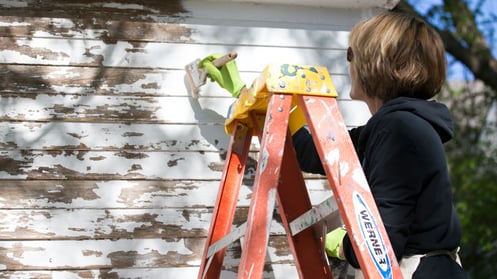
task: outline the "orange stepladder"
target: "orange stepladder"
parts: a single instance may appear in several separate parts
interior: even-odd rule
[[[242,92],[231,108],[226,124],[226,131],[231,137],[224,170],[198,275],[199,279],[220,277],[227,246],[244,235],[238,278],[262,278],[274,207],[278,205],[283,225],[286,230],[289,246],[294,258],[299,278],[333,278],[324,250],[323,236],[327,229],[320,221],[338,209],[347,230],[365,278],[402,278],[400,269],[373,198],[337,104],[337,94],[326,68],[319,66],[281,64],[267,66],[249,89]],[[288,129],[289,115],[296,105],[302,109],[333,193],[331,197],[317,206],[312,206],[296,156]],[[259,136],[260,146],[258,164],[246,223],[232,230],[232,226],[251,141],[253,136]]]

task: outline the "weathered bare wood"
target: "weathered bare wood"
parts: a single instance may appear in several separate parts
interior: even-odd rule
[[[144,0],[139,3],[119,0],[111,2],[78,0],[54,1],[20,0],[0,1],[0,215],[0,278],[192,278],[196,276],[221,177],[229,138],[224,132],[224,122],[227,111],[233,100],[227,92],[209,81],[202,89],[201,99],[190,99],[184,83],[184,66],[197,58],[233,50],[238,52],[237,62],[243,80],[250,85],[268,63],[290,63],[328,66],[336,86],[347,123],[354,127],[365,120],[357,112],[365,109],[359,104],[350,102],[345,54],[349,27],[369,11],[356,9],[343,10],[228,2]],[[267,257],[264,278],[298,278],[282,228],[275,212]],[[244,222],[251,196],[258,146],[256,139],[240,193],[235,223]],[[320,176],[305,175],[312,203],[317,204],[331,195],[327,180]],[[241,248],[237,242],[229,247],[222,278],[235,278]]]
[[[87,122],[154,123],[158,124],[163,123],[175,124],[180,123],[201,123],[224,124],[229,107],[233,102],[233,98],[195,99],[184,97],[154,97],[132,96],[105,96],[53,95],[39,94],[34,96],[30,94],[26,95],[16,94],[3,94],[0,98],[0,120],[64,121]]]
[[[152,124],[138,123],[125,125],[110,123],[63,122],[40,123],[36,122],[0,122],[0,150],[12,150],[16,149],[31,150],[101,150],[154,151],[189,151],[202,152],[211,151],[226,152],[229,141],[229,136],[225,134],[224,126],[220,124],[211,125],[206,123],[200,124]]]
[[[257,46],[276,46],[292,47],[296,46],[314,48],[346,48],[348,32],[331,30],[305,29],[272,28],[252,26],[222,26],[222,33],[219,26],[200,24],[163,22],[151,22],[136,20],[118,21],[95,17],[72,18],[26,17],[20,22],[18,16],[0,16],[0,35],[4,37],[59,37],[75,39],[89,39],[102,40],[108,43],[114,43],[118,41],[169,42],[182,43],[215,44],[250,45]],[[323,41],[330,42],[323,46]]]
[[[110,20],[105,17],[94,17],[89,15],[85,17],[76,18],[24,17],[21,22],[17,16],[0,16],[0,35],[4,37],[61,37],[75,39],[99,39],[111,43],[124,40],[129,41],[181,42],[194,42],[189,38],[193,35],[191,28],[202,28],[195,25],[180,24],[172,22],[149,22],[130,19],[125,21]]]
[[[57,240],[51,241],[0,241],[0,270],[36,270],[45,269],[54,270],[75,269],[126,268],[144,268],[192,266],[198,266],[204,245],[205,238],[183,238],[145,239],[136,238],[132,239],[102,240],[89,240],[79,241],[75,240],[61,241]],[[279,264],[289,264],[293,262],[293,257],[287,246],[286,236],[273,236],[269,238],[267,262]],[[229,246],[225,262],[225,268],[235,267],[239,264],[240,250],[239,241]]]
[[[1,94],[0,99],[0,121],[34,121],[41,122],[56,121],[79,122],[110,122],[126,124],[137,123],[162,124],[206,124],[219,125],[219,130],[223,129],[229,107],[233,102],[233,98],[205,98],[195,99],[184,97],[151,97],[129,96],[91,96],[53,95],[39,94],[34,96],[30,94]],[[367,113],[355,113],[355,111],[363,111],[365,107],[361,102],[339,101],[340,108],[347,113],[343,115],[348,125],[356,125],[364,123]]]
[[[4,151],[11,150],[37,150],[66,151],[70,150],[77,151],[124,151],[145,152],[154,151],[177,152],[183,151],[196,152],[219,152],[222,157],[228,148],[229,136],[225,134],[224,126],[220,125],[200,124],[132,124],[122,125],[111,123],[61,122],[46,123],[28,122],[0,122],[0,150]],[[254,138],[252,142],[252,152],[258,152],[260,143]],[[252,158],[257,159],[256,154],[254,153]]]
[[[188,96],[184,81],[185,71],[169,69],[164,70],[158,69],[140,69],[85,67],[57,66],[22,65],[0,64],[0,93],[34,94],[96,95],[147,96]],[[206,97],[225,97],[230,96],[228,92],[220,88],[215,83],[207,82],[201,89],[201,96]],[[332,75],[335,86],[340,94],[339,98],[348,98],[348,78],[343,75]],[[241,77],[247,84],[251,84],[254,79],[259,76],[259,72],[242,72]]]
[[[86,179],[100,180],[105,179],[188,179],[220,179],[224,164],[219,153],[215,152],[158,152],[112,151],[64,150],[42,151],[24,151],[14,150],[12,151],[0,151],[0,178],[9,179],[73,179],[77,180]]]
[[[54,240],[71,240],[137,238],[164,238],[205,237],[212,214],[206,209],[91,209],[63,210],[49,209],[47,210],[0,210],[0,217],[3,221],[0,225],[0,240],[35,240],[39,239]]]
[[[181,69],[176,70],[152,69],[139,69],[88,67],[53,66],[0,64],[0,94],[55,94],[78,95],[110,95],[147,97],[152,96],[188,96],[184,81],[185,71]],[[209,82],[201,88],[204,97],[226,97],[230,96],[228,92],[220,88],[214,83]],[[242,78],[250,82],[255,79],[258,73],[242,73]]]
[[[41,279],[64,278],[84,279],[95,278],[105,279],[126,278],[154,279],[161,278],[171,279],[178,278],[196,278],[198,274],[198,267],[167,267],[163,268],[115,268],[92,270],[87,270],[81,269],[77,270],[53,271],[41,271],[37,270],[27,271],[2,271],[0,278],[34,278]],[[272,279],[276,278],[295,279],[299,278],[294,264],[272,264],[266,266],[262,279]],[[238,274],[232,269],[230,270],[225,270],[221,272],[221,278],[226,279],[236,279]]]
[[[1,93],[43,94],[94,95],[104,95],[167,96],[169,95],[186,96],[187,94],[183,80],[185,73],[183,70],[168,70],[136,69],[89,67],[45,66],[0,64],[0,87]],[[212,94],[221,90],[211,90]],[[225,91],[223,96],[229,96]],[[206,90],[211,87],[207,85]]]
[[[1,15],[14,16],[21,18],[28,17],[36,17],[71,18],[98,18],[120,20],[132,20],[153,21],[158,18],[162,20],[169,19],[168,22],[179,21],[182,17],[187,16],[187,12],[183,7],[180,0],[173,0],[165,2],[158,0],[150,0],[142,1],[139,5],[129,1],[100,2],[96,1],[50,1],[41,3],[35,0],[25,0],[21,1],[0,1]]]
[[[12,64],[30,64],[68,66],[141,68],[174,69],[183,69],[185,65],[197,58],[202,58],[213,53],[225,53],[233,49],[233,46],[229,47],[217,45],[187,44],[118,41],[110,44],[100,40],[73,40],[65,38],[24,38],[0,37],[0,43],[4,48],[0,50],[0,62]],[[333,72],[345,74],[342,70],[346,66],[345,49],[323,49],[319,50],[308,48],[252,46],[241,45],[236,47],[238,53],[237,62],[240,71],[261,72],[269,63],[282,63],[327,66]]]
[[[2,189],[0,203],[0,208],[9,210],[20,209],[103,209],[172,209],[183,208],[187,209],[198,208],[202,209],[214,206],[220,182],[219,180],[196,180],[138,180],[134,181],[124,180],[102,181],[54,180],[2,180],[1,184]],[[331,195],[328,181],[322,178],[309,178],[306,182],[312,203],[318,204]],[[250,200],[253,180],[247,179],[241,187],[238,204],[239,207],[248,207]],[[254,171],[254,165],[248,167]]]
[[[74,240],[127,239],[138,238],[142,239],[157,238],[181,238],[206,237],[208,232],[212,215],[212,208],[186,208],[172,208],[153,209],[76,209],[12,210],[0,210],[0,239],[5,240]],[[235,216],[234,225],[238,226],[247,220],[248,207],[239,207]],[[271,225],[271,233],[281,235],[285,234],[284,227],[274,219]]]

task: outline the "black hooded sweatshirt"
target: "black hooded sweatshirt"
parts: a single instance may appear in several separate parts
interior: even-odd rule
[[[367,124],[349,131],[351,137],[395,253],[399,260],[405,255],[422,254],[437,250],[454,250],[460,245],[461,229],[452,201],[452,193],[443,144],[453,137],[453,128],[450,114],[446,106],[438,102],[404,97],[399,97],[385,103],[370,119]],[[292,138],[299,162],[302,170],[306,172],[325,174],[311,135],[306,128],[302,128]],[[343,244],[345,255],[351,265],[358,268],[359,264],[353,250],[350,240],[346,234]]]

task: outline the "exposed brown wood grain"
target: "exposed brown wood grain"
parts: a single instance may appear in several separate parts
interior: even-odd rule
[[[54,94],[97,95],[132,95],[139,96],[162,95],[184,95],[184,84],[177,81],[182,81],[184,71],[178,71],[134,69],[134,70],[115,68],[81,67],[53,66],[19,65],[0,65],[0,83],[2,94],[11,93],[40,94],[38,93]]]
[[[27,17],[39,17],[68,18],[103,18],[119,20],[134,20],[151,21],[155,20],[150,16],[162,16],[171,20],[178,20],[181,16],[187,12],[183,7],[180,0],[173,0],[165,2],[158,0],[149,0],[141,1],[139,4],[134,1],[123,0],[112,2],[102,2],[93,0],[89,1],[51,1],[41,2],[34,0],[23,0],[21,5],[17,4],[9,5],[9,2],[2,4],[1,14],[22,18]]]
[[[49,95],[41,93],[35,96],[28,94],[3,93],[0,97],[0,102],[5,105],[0,109],[0,121],[39,121],[96,122],[104,123],[108,122],[127,123],[168,123],[172,124],[179,123],[212,123],[224,126],[226,112],[233,100],[229,98],[220,98],[214,101],[200,100],[194,100],[184,97],[119,96],[63,95]]]
[[[43,15],[43,17],[23,17],[21,22],[19,16],[1,15],[1,21],[12,24],[0,26],[0,36],[7,37],[23,37],[27,36],[34,37],[50,36],[68,38],[83,38],[88,30],[94,30],[94,39],[99,39],[109,43],[115,43],[120,40],[131,41],[188,42],[192,31],[187,26],[180,23],[175,23],[176,19],[171,19],[170,22],[151,22],[138,19],[122,20],[117,20],[106,17],[67,17],[67,14],[59,18],[52,18],[47,15]]]
[[[80,262],[79,269],[114,268],[146,268],[169,267],[184,267],[197,265],[202,252],[205,239],[201,238],[167,239],[146,239],[134,238],[132,239],[69,241],[14,241],[8,242],[0,241],[0,261],[8,270],[39,270],[43,269],[58,270],[66,269],[69,264],[74,266],[74,262]],[[286,236],[271,236],[268,244],[269,250],[279,251],[268,261],[279,264],[288,264],[292,262],[292,257],[287,245]],[[237,266],[240,255],[240,244],[238,240],[228,247],[225,263],[226,268],[232,268]],[[67,253],[59,253],[53,254],[49,251],[67,251]]]
[[[212,207],[216,198],[218,188],[220,184],[219,180],[116,180],[2,180],[2,199],[0,203],[0,209],[69,209],[73,208],[84,209],[97,209],[101,208],[112,209],[121,209],[126,208],[135,209],[202,208]],[[312,199],[319,204],[324,198],[331,195],[327,181],[323,179],[313,179],[306,182]],[[247,179],[242,185],[238,205],[244,207],[248,206],[251,195],[252,180]]]
[[[23,240],[78,240],[103,239],[164,238],[179,238],[206,237],[212,215],[212,208],[178,208],[174,209],[55,209],[33,210],[0,210],[0,219],[4,221],[0,226],[0,239]],[[246,221],[248,209],[247,207],[240,207],[235,217],[234,225],[239,225]],[[279,227],[274,233],[281,233],[283,228]],[[274,226],[278,226],[275,222]]]
[[[4,150],[45,150],[114,151],[125,150],[129,152],[135,151],[148,152],[152,151],[175,152],[183,151],[196,152],[218,152],[222,153],[227,149],[229,138],[224,132],[224,126],[206,123],[200,124],[165,124],[143,123],[124,124],[106,123],[84,122],[22,122],[0,122],[0,147]],[[255,141],[252,149],[256,151],[257,146]]]
[[[211,81],[203,86],[200,99],[192,99],[185,86],[184,65],[209,54],[237,50],[241,55],[237,59],[242,79],[249,85],[272,60],[329,65],[338,87],[347,87],[345,51],[348,23],[334,22],[332,30],[309,17],[307,26],[300,26],[294,18],[283,20],[268,18],[259,23],[250,18],[238,21],[236,3],[226,10],[215,1],[207,4],[203,1],[123,0],[111,1],[62,0],[50,1],[26,0],[0,1],[0,278],[196,278],[230,142],[224,128],[227,111],[234,100],[226,91]],[[274,212],[263,278],[297,278],[295,268],[278,212]],[[241,188],[234,225],[246,222],[260,145],[254,139]],[[304,174],[312,202],[318,203],[331,195],[327,181],[323,176]],[[240,241],[236,241],[228,247],[223,270],[225,278],[235,278],[240,255]],[[254,11],[261,11],[258,5],[244,3]],[[341,103],[352,108],[345,94]],[[292,15],[298,10],[291,7]]]

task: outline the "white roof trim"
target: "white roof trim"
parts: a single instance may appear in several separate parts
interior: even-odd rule
[[[391,9],[395,7],[400,0],[207,0],[213,2],[237,2],[242,3],[265,4],[294,5],[310,7],[333,8],[382,8]]]

